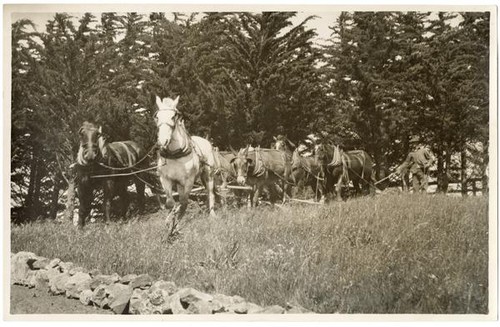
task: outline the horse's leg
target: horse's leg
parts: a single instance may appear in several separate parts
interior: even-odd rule
[[[127,189],[128,188],[127,181],[121,181],[116,183],[115,187],[120,198],[121,208],[120,206],[119,216],[122,220],[126,218],[127,211],[129,207],[129,195]]]
[[[79,205],[78,214],[78,228],[83,228],[89,216],[91,210],[92,194],[92,188],[86,183],[80,183],[78,186]]]
[[[260,194],[261,191],[263,186],[259,184],[256,184],[254,187],[253,193],[251,199],[251,207],[257,207],[258,205],[259,198]]]
[[[377,189],[376,185],[377,182],[375,177],[375,173],[374,171],[370,171],[370,179],[369,179],[371,183],[367,183],[368,190],[368,194],[372,196],[376,194],[376,189]]]
[[[139,214],[143,214],[144,210],[145,194],[144,195],[145,189],[145,183],[140,180],[137,177],[135,180],[135,185],[137,194],[138,202],[138,210]]]
[[[342,189],[342,174],[340,174],[338,179],[336,183],[335,184],[335,193],[336,191],[335,197],[336,201],[342,201],[342,197],[341,193]]]
[[[175,205],[175,201],[172,194],[172,188],[173,184],[172,181],[166,178],[160,176],[160,180],[166,196],[165,204],[165,208],[168,209],[173,209]]]
[[[115,186],[115,182],[111,179],[107,179],[104,183],[103,188],[103,197],[104,195],[103,203],[104,219],[106,223],[110,221],[111,211],[111,205],[114,195]]]
[[[180,206],[177,215],[178,222],[182,218],[185,213],[186,210],[188,205],[190,193],[194,185],[195,179],[193,178],[187,178],[182,186],[181,182],[177,186],[177,190],[179,194],[179,200]]]
[[[361,195],[362,195],[362,189],[363,187],[360,188],[360,182],[363,183],[362,181],[361,181],[357,178],[356,178],[351,179],[351,180],[353,184],[355,195],[357,197]]]
[[[206,167],[202,169],[201,177],[204,185],[207,192],[208,204],[209,212],[211,216],[215,216],[214,206],[215,202],[215,187],[214,178],[210,168]]]
[[[275,183],[270,183],[266,185],[266,189],[268,190],[269,194],[269,202],[274,205],[276,201],[276,200],[279,196],[278,195],[279,193],[278,188],[279,186]]]

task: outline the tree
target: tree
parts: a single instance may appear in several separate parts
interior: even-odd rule
[[[241,125],[237,123],[233,125],[232,138],[238,140],[240,145],[250,138],[256,144],[269,144],[276,133],[293,133],[290,137],[299,139],[307,135],[314,120],[313,115],[324,102],[324,97],[320,83],[319,71],[315,66],[320,58],[320,52],[312,45],[312,39],[315,34],[313,30],[307,29],[304,24],[314,17],[309,17],[295,27],[290,20],[296,14],[291,12],[265,12],[261,14],[241,13],[228,19],[228,44],[224,56],[239,92],[239,99],[245,99],[240,108],[233,111],[232,122],[247,123]]]

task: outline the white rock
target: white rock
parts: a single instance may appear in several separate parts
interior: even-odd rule
[[[89,274],[81,272],[77,272],[69,278],[65,286],[66,294],[67,298],[73,298],[80,299],[80,293],[85,290],[90,290],[90,284],[91,278]]]
[[[121,314],[125,313],[129,303],[133,290],[130,286],[117,283],[106,286],[106,292],[108,295],[108,304],[112,311],[117,314]]]
[[[27,273],[31,271],[29,263],[36,261],[37,257],[34,253],[30,252],[26,252],[22,251],[17,253],[12,256],[11,261],[11,283],[13,284],[28,285],[29,281],[27,280],[32,276]]]
[[[85,305],[89,305],[92,303],[92,299],[93,291],[89,289],[84,289],[80,294],[79,299],[81,303]]]

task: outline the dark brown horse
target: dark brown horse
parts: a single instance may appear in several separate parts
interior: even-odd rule
[[[325,194],[325,180],[323,170],[321,165],[314,157],[304,157],[299,154],[299,149],[295,149],[292,155],[291,171],[289,179],[294,185],[301,186],[310,186],[315,195],[315,201],[320,201]]]
[[[232,152],[228,151],[221,151],[217,149],[219,148],[214,147],[214,152],[216,167],[215,176],[216,174],[216,183],[221,185],[222,189],[226,189],[229,182],[236,179],[236,174],[232,165],[231,164],[231,160],[235,158],[235,156]]]
[[[124,217],[128,209],[129,199],[127,189],[132,179],[134,181],[138,197],[138,208],[141,213],[144,208],[144,197],[145,183],[136,176],[117,176],[101,178],[92,178],[92,176],[101,175],[119,174],[123,175],[146,167],[148,160],[142,160],[146,154],[136,142],[127,141],[107,143],[102,133],[102,128],[91,122],[84,122],[79,132],[80,145],[77,156],[78,192],[80,203],[79,209],[78,226],[83,227],[90,213],[94,189],[102,186],[104,198],[103,203],[105,220],[109,221],[111,214],[111,202],[115,196],[119,196],[121,202],[119,215]],[[148,179],[144,173],[143,178]]]
[[[239,151],[231,161],[233,167],[237,177],[236,177],[238,184],[243,185],[247,184],[253,187],[251,199],[251,206],[257,206],[260,193],[265,186],[270,193],[271,204],[275,202],[279,194],[285,188],[290,170],[290,162],[286,160],[286,156],[285,152],[273,149],[263,149],[257,148],[251,151],[248,146],[246,148]]]
[[[273,137],[275,142],[272,144],[272,148],[286,152],[286,157],[291,163],[291,170],[288,176],[288,183],[285,184],[285,191],[288,196],[291,196],[291,186],[303,187],[308,186],[312,189],[315,195],[315,200],[319,202],[325,193],[324,188],[324,181],[321,166],[313,157],[304,157],[300,155],[299,148],[296,148],[295,144],[283,135],[277,135],[279,136]]]
[[[341,200],[341,191],[343,185],[348,185],[350,180],[352,182],[356,195],[363,194],[375,194],[375,180],[373,174],[373,161],[366,151],[362,150],[354,150],[345,152],[337,145],[323,144],[319,144],[316,149],[316,159],[323,167],[325,174],[325,189],[327,193],[331,193],[335,192],[335,196],[337,200]]]

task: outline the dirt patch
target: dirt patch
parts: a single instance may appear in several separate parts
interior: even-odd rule
[[[11,290],[10,299],[10,312],[12,315],[19,314],[112,314],[112,312],[108,310],[104,310],[97,307],[89,306],[84,305],[77,300],[67,298],[63,296],[52,296],[46,291],[32,289],[22,286],[12,285],[10,289]]]

